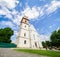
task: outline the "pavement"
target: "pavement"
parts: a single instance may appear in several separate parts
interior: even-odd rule
[[[34,54],[30,54],[22,52],[18,52],[10,48],[0,48],[0,57],[47,57],[45,56]]]

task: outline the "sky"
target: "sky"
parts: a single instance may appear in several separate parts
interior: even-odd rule
[[[20,23],[21,20],[24,15],[28,16],[28,17],[30,24],[32,24],[40,35],[42,36],[42,38],[46,37],[48,39],[51,34],[54,30],[56,30],[60,28],[60,0],[0,0],[0,28],[3,28],[8,27],[12,28],[13,31],[14,29],[14,34],[11,38],[13,42],[16,41],[17,36],[18,34]]]

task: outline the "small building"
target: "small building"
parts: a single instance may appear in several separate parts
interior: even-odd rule
[[[20,28],[19,33],[18,31],[17,43],[17,47],[24,48],[42,48],[42,45],[40,40],[40,36],[35,29],[33,25],[29,24],[29,22],[28,17],[24,16],[21,21]]]

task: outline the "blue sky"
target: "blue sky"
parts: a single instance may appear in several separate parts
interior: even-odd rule
[[[60,27],[60,0],[0,0],[0,28],[10,27],[11,28],[14,30],[14,35],[12,36],[12,40],[15,41],[18,33],[21,19],[24,15],[28,16],[29,19],[31,24],[32,24],[40,35],[47,36],[47,38],[50,34],[51,36],[51,33],[55,30],[59,29]]]

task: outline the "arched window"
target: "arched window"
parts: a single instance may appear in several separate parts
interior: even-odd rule
[[[26,40],[24,40],[24,44],[26,44]]]
[[[35,41],[35,45],[37,48],[37,43]]]

